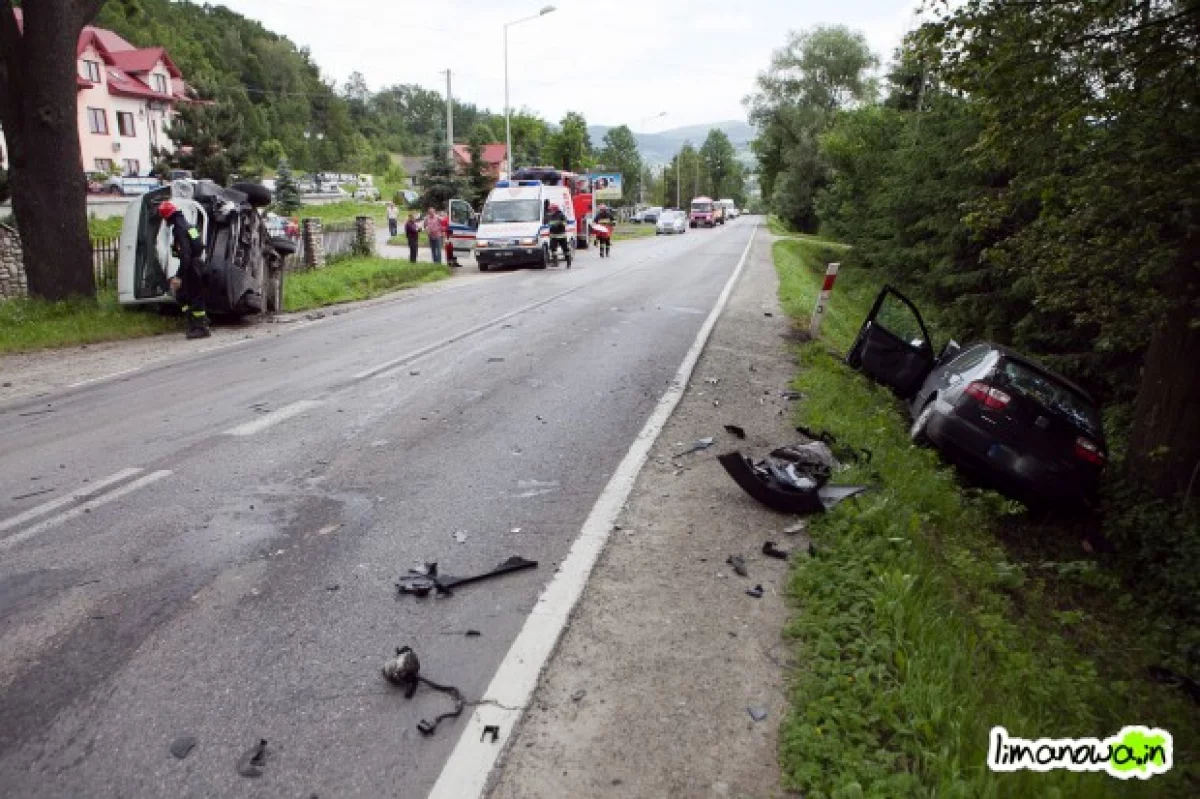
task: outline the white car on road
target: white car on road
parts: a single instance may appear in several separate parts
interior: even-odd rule
[[[661,212],[656,223],[656,235],[669,234],[673,234],[677,233],[682,234],[687,232],[688,225],[687,218],[681,211],[669,210]]]

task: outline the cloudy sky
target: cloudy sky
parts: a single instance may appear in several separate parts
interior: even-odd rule
[[[583,112],[591,124],[621,125],[648,132],[686,125],[745,118],[741,99],[752,89],[755,75],[767,65],[771,51],[784,43],[789,30],[836,22],[863,32],[876,53],[886,61],[906,30],[914,24],[917,0],[644,0],[600,3],[593,0],[553,0],[556,11],[509,28],[509,76],[512,107],[527,107],[556,122],[569,109]],[[393,83],[417,83],[441,91],[445,84],[444,69],[451,68],[455,97],[500,112],[504,106],[503,24],[537,14],[544,0],[217,0],[309,49],[327,77],[341,84],[352,71],[362,71],[372,91]]]

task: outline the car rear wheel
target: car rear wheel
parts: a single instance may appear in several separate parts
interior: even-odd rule
[[[912,443],[918,446],[929,446],[931,442],[928,437],[927,430],[928,424],[931,419],[934,412],[934,398],[930,397],[926,402],[910,428],[910,439]]]

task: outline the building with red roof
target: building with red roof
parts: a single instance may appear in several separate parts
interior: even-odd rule
[[[87,25],[80,33],[77,49],[78,116],[82,167],[87,172],[119,172],[124,175],[146,175],[153,168],[153,150],[173,151],[174,146],[167,133],[178,104],[191,101],[191,92],[178,68],[163,47],[137,48],[113,31]],[[0,147],[0,165],[7,165],[5,148]],[[18,26],[22,24],[21,9],[15,9]]]
[[[498,177],[503,167],[507,152],[507,147],[504,143],[484,144],[483,151],[483,159],[486,165],[486,172],[494,178]],[[472,160],[468,144],[454,144],[453,149],[455,165],[460,171],[471,165]]]

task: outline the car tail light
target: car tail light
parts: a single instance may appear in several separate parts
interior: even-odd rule
[[[974,381],[967,386],[965,393],[989,409],[999,410],[1005,408],[1011,400],[1010,395],[995,387],[980,381]]]
[[[1098,466],[1103,466],[1106,461],[1106,456],[1100,446],[1087,438],[1081,436],[1076,439],[1075,446],[1075,454],[1078,458]]]

